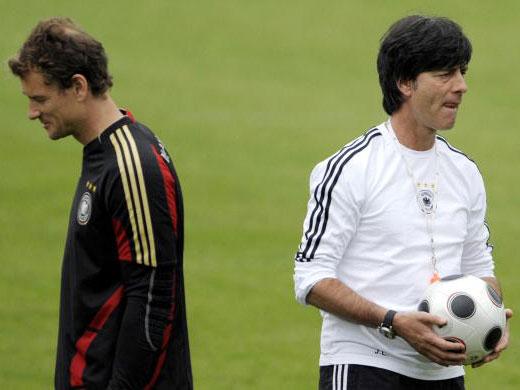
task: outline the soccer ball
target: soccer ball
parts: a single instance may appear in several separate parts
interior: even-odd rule
[[[464,364],[471,364],[479,361],[492,352],[504,333],[506,325],[506,318],[505,309],[501,298],[493,288],[482,279],[469,275],[452,275],[430,285],[425,292],[424,298],[419,305],[418,310],[426,312],[445,318],[448,322],[442,327],[434,325],[433,329],[440,336],[448,340],[461,342],[465,345],[467,358]]]

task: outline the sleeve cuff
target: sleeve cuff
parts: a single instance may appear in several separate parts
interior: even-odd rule
[[[307,305],[306,298],[312,288],[320,281],[324,279],[331,278],[337,278],[337,275],[333,272],[331,272],[322,270],[303,275],[296,271],[294,275],[295,291],[296,299],[299,303],[303,305]]]

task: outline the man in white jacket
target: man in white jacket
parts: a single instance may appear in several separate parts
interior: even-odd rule
[[[470,274],[482,278],[500,293],[500,287],[494,275],[492,248],[488,243],[489,231],[485,222],[486,196],[482,177],[475,163],[436,133],[454,127],[458,108],[467,89],[464,76],[471,57],[471,44],[458,25],[449,19],[414,15],[403,18],[392,25],[382,40],[377,62],[384,109],[390,116],[389,120],[371,129],[316,166],[311,174],[310,195],[301,244],[295,258],[295,289],[298,302],[319,307],[323,315],[320,364],[320,389],[464,389],[464,372],[465,348],[463,344],[445,340],[434,333],[431,326],[445,324],[445,319],[417,310],[423,292],[431,281],[454,274]],[[494,360],[508,345],[508,330],[490,355],[474,366]],[[507,318],[513,314],[507,309]]]

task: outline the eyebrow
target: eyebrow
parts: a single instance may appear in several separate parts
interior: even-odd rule
[[[22,91],[22,94],[26,96],[30,99],[40,99],[47,98],[43,95],[31,95],[27,93],[24,91]]]

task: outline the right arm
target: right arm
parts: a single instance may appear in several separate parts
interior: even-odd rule
[[[346,320],[375,328],[380,325],[387,311],[388,310],[366,299],[337,279],[333,278],[327,278],[316,283],[312,288],[306,298],[306,302],[320,309],[338,316]]]
[[[433,325],[445,325],[446,319],[423,312],[399,312],[394,316],[393,327],[397,334],[408,342],[414,349],[434,362],[445,366],[461,364],[465,360],[464,348],[463,344],[447,341],[435,334],[432,329]],[[307,296],[306,301],[313,306],[342,318],[348,321],[358,323],[370,327],[375,328],[381,324],[388,309],[382,307],[364,298],[337,279],[331,278],[321,280],[314,285]]]

